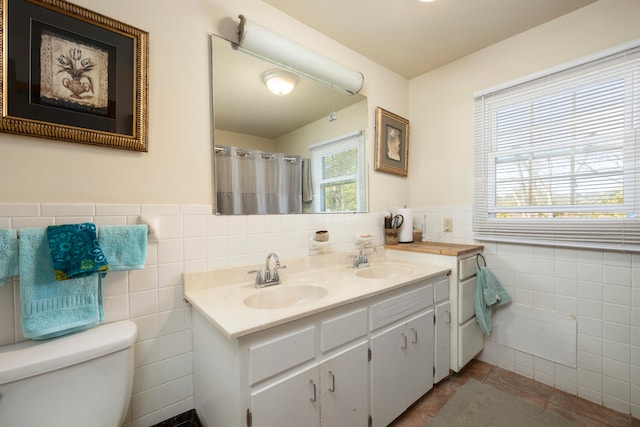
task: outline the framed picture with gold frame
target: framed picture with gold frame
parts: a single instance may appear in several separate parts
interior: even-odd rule
[[[148,33],[123,23],[62,0],[5,0],[0,2],[0,15],[2,19],[2,44],[0,48],[0,65],[2,69],[0,131],[17,134],[139,151],[148,151],[147,133],[148,71]]]
[[[404,176],[408,176],[409,133],[409,120],[403,118],[380,107],[376,108],[375,170]]]

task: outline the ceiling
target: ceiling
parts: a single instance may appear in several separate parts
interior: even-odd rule
[[[262,0],[276,8],[370,59],[409,79],[415,77],[498,42],[592,3],[597,0],[438,0],[428,3],[411,0]]]

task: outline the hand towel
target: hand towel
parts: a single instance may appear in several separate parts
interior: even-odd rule
[[[96,326],[103,320],[103,312],[100,303],[99,285],[97,274],[60,282],[55,280],[52,258],[45,228],[26,228],[20,230],[19,249],[20,295],[22,307],[22,329],[25,337],[35,339],[47,339]]]
[[[47,227],[47,236],[52,257],[56,280],[61,281],[82,277],[108,270],[109,266],[97,239],[95,223],[83,223],[81,224],[69,224]]]
[[[0,286],[5,286],[8,277],[14,276],[19,273],[18,265],[18,243],[16,230],[10,229],[0,229]]]
[[[475,299],[475,311],[476,319],[482,331],[485,335],[489,335],[492,329],[492,307],[503,305],[511,301],[511,297],[507,293],[498,279],[488,267],[480,267],[477,272],[477,277]]]
[[[146,261],[147,239],[148,227],[144,224],[121,226],[100,226],[98,232],[98,239],[105,256],[109,262],[109,271],[135,270],[139,270],[143,269]]]

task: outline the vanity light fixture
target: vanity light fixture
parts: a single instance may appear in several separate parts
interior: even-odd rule
[[[270,70],[262,74],[262,78],[269,91],[276,95],[283,96],[281,95],[286,95],[293,90],[298,81],[298,77],[294,74],[283,70]]]
[[[355,94],[361,90],[364,82],[364,76],[360,72],[352,70],[285,37],[261,26],[241,15],[238,27],[238,48],[287,69],[348,93]]]

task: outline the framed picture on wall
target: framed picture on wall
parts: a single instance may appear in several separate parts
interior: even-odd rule
[[[2,33],[3,44],[0,48],[0,62],[2,71],[0,131],[4,132],[139,151],[148,151],[147,130],[147,91],[148,33],[141,30],[62,0],[6,0],[0,3],[0,14],[3,20]]]
[[[409,122],[408,120],[379,107],[376,108],[375,170],[404,176],[408,176],[409,131]]]

